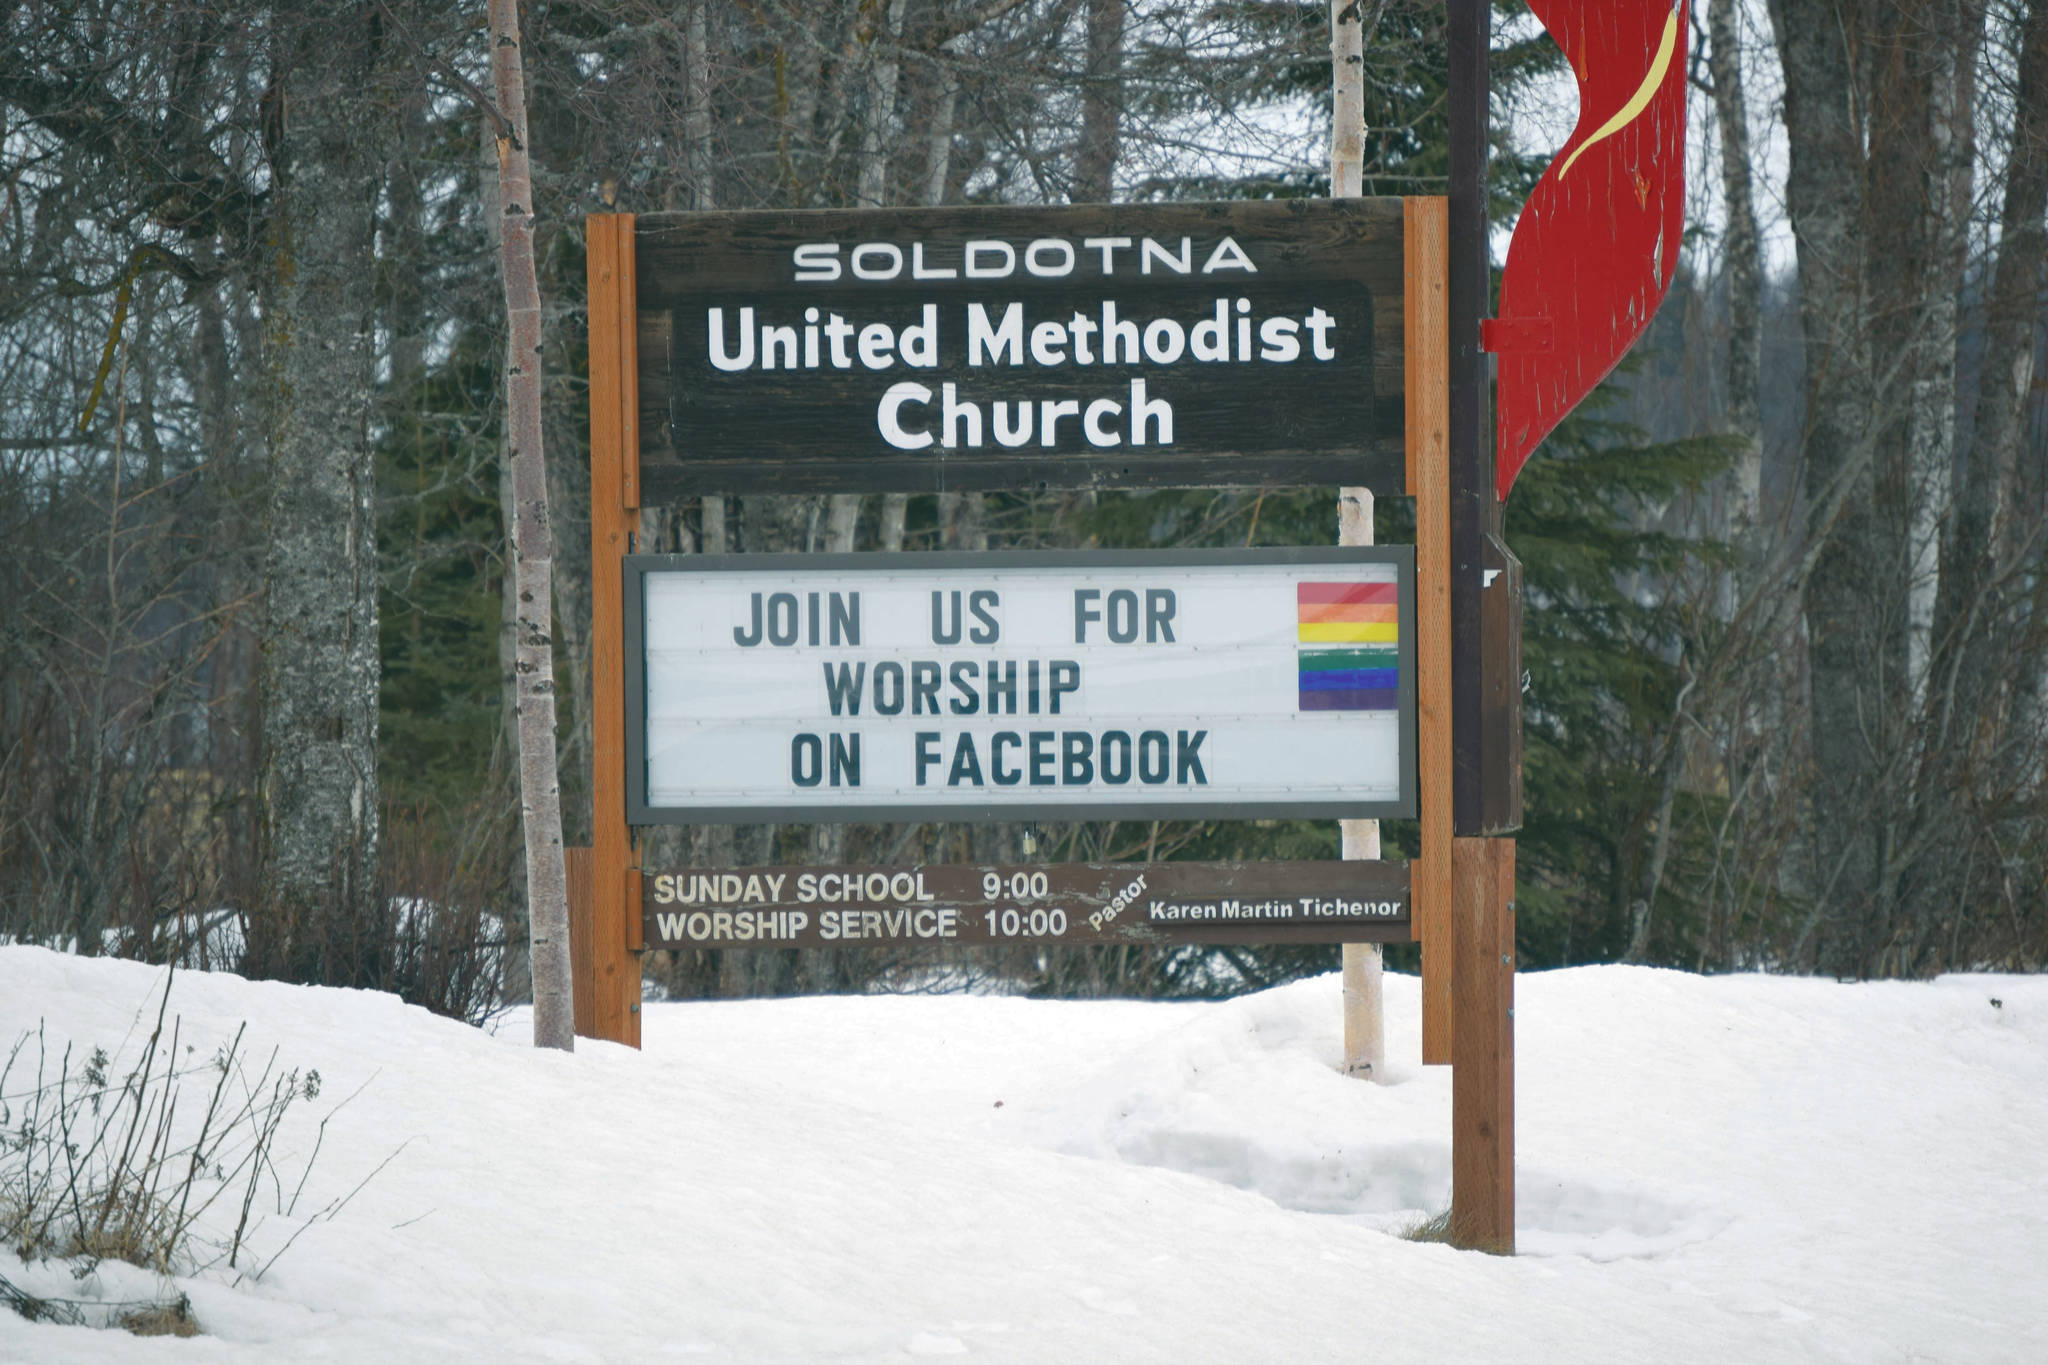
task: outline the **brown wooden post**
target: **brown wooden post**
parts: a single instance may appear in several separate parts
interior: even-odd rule
[[[591,850],[586,847],[564,847],[567,898],[569,914],[574,1032],[578,1036],[595,1038],[595,989],[597,977],[594,952],[591,871]]]
[[[1422,1060],[1427,1064],[1449,1064],[1452,1044],[1451,967],[1452,722],[1447,270],[1448,258],[1448,202],[1439,196],[1404,199],[1405,261],[1405,387],[1408,488],[1416,507],[1416,592],[1418,667],[1418,756],[1421,846],[1413,865],[1412,900],[1414,921],[1422,955]]]
[[[639,1046],[640,983],[637,958],[639,878],[625,811],[623,562],[638,526],[638,448],[637,320],[633,215],[592,215],[586,219],[589,325],[592,592],[591,655],[593,836],[589,902],[593,953],[593,1036]]]
[[[1453,843],[1454,922],[1453,1145],[1452,1243],[1461,1247],[1511,1256],[1515,1247],[1513,982],[1514,976],[1514,840],[1503,838],[1458,838]]]

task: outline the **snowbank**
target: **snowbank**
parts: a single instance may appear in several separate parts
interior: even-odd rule
[[[27,1323],[0,1311],[0,1360],[883,1360],[942,1354],[1008,1361],[1898,1361],[2039,1362],[2048,1343],[2048,980],[1983,977],[1872,985],[1605,968],[1527,975],[1518,984],[1520,1258],[1489,1258],[1390,1235],[1448,1199],[1449,1073],[1417,1066],[1415,982],[1389,977],[1390,1084],[1375,1087],[1337,1075],[1338,985],[1329,977],[1218,1005],[1068,1003],[951,996],[648,1005],[643,1053],[583,1041],[574,1057],[533,1052],[518,1016],[492,1037],[377,995],[181,974],[171,1004],[202,1056],[247,1019],[257,1052],[322,1072],[321,1098],[295,1110],[278,1142],[286,1161],[303,1161],[331,1110],[297,1218],[266,1211],[259,1251],[299,1238],[258,1283],[221,1268],[180,1279],[208,1336],[185,1342]],[[0,948],[0,1045],[45,1021],[49,1037],[135,1051],[149,1032],[160,973],[132,964]]]

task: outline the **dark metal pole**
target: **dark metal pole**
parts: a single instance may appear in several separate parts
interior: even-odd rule
[[[1520,637],[1520,567],[1501,540],[1500,504],[1495,491],[1493,431],[1486,360],[1481,348],[1480,320],[1491,312],[1487,185],[1490,0],[1448,0],[1450,185],[1448,210],[1450,359],[1449,367],[1454,829],[1461,838],[1513,832],[1521,824]]]

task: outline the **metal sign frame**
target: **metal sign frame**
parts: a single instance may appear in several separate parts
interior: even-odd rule
[[[897,554],[834,554],[628,555],[624,563],[624,599],[626,819],[629,825],[922,820],[964,821],[1323,818],[1414,819],[1418,787],[1415,559],[1412,545],[1367,548],[1314,547],[1143,551],[1045,551]],[[707,573],[785,569],[804,573],[883,569],[904,572],[1048,568],[1101,570],[1235,566],[1340,566],[1348,564],[1392,564],[1397,568],[1399,630],[1397,644],[1400,673],[1398,707],[1399,795],[1394,801],[1316,800],[1264,802],[1244,798],[1036,803],[874,803],[853,792],[831,801],[770,806],[654,806],[648,801],[647,686],[644,583],[648,575],[671,569]]]

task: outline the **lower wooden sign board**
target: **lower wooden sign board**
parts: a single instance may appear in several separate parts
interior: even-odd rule
[[[1018,865],[776,866],[644,871],[644,945],[649,949],[807,948],[891,944],[1113,943],[1301,944],[1410,941],[1409,866],[1405,861],[1276,861]]]

